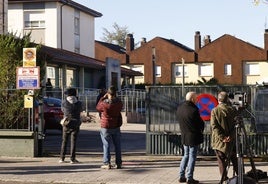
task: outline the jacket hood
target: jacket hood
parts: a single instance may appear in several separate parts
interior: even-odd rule
[[[69,103],[73,104],[77,102],[78,101],[76,96],[67,96],[67,98],[66,98]]]

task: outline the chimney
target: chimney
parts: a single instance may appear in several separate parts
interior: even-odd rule
[[[134,39],[132,34],[127,34],[126,43],[126,51],[127,53],[132,51],[133,49],[134,51]]]
[[[141,46],[143,46],[146,42],[146,38],[143,37],[141,40]]]
[[[264,38],[264,50],[266,50],[267,52],[268,48],[268,29],[265,29]]]
[[[195,34],[195,50],[196,52],[200,50],[201,46],[201,36],[199,31],[196,31]]]
[[[206,35],[204,41],[204,45],[206,45],[212,42],[211,41],[211,40],[209,35]]]

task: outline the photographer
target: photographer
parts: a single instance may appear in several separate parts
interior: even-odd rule
[[[228,179],[226,170],[228,163],[228,158],[232,162],[234,171],[238,174],[238,164],[235,149],[235,119],[237,115],[237,112],[235,108],[230,105],[230,100],[229,102],[228,94],[223,91],[218,94],[218,99],[219,105],[213,109],[212,108],[211,115],[211,122],[210,120],[212,133],[211,137],[212,139],[211,141],[212,147],[215,151],[216,155],[221,176],[222,176],[224,181]]]

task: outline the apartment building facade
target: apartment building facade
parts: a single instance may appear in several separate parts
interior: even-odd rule
[[[261,48],[233,36],[226,34],[212,41],[209,35],[205,36],[202,44],[200,31],[196,31],[194,37],[194,50],[174,40],[158,37],[154,38],[148,42],[143,37],[140,47],[134,49],[134,40],[133,35],[130,34],[126,39],[126,49],[122,48],[118,49],[111,49],[113,46],[97,41],[95,43],[96,58],[100,59],[111,56],[120,60],[122,65],[131,69],[142,72],[145,75],[138,78],[134,83],[159,84],[172,84],[195,83],[199,80],[203,81],[203,79],[208,80],[214,78],[221,84],[253,84],[265,82],[268,82],[268,73],[266,71],[268,67],[267,57],[268,39],[268,30],[265,30],[264,37],[264,43],[265,47]]]
[[[31,31],[31,39],[36,43],[38,43],[55,48],[59,48],[94,58],[94,46],[95,35],[94,31],[95,19],[102,16],[102,14],[94,10],[88,8],[73,1],[61,0],[37,0],[33,1],[27,0],[9,0],[8,9],[8,28],[9,32],[13,32],[18,35],[22,35]]]
[[[8,0],[8,31],[20,36],[31,32],[31,41],[46,46],[43,50],[43,52],[48,52],[50,60],[47,60],[46,65],[46,78],[50,78],[53,86],[57,88],[63,88],[71,86],[82,88],[100,88],[107,87],[105,83],[107,75],[106,72],[106,59],[101,61],[94,58],[95,56],[95,18],[99,18],[103,14],[70,0]],[[142,74],[125,69],[121,71],[121,75],[131,78]],[[46,79],[42,81],[45,83]]]

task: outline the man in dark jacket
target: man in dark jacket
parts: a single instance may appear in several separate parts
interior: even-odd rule
[[[103,165],[100,167],[104,169],[109,169],[112,167],[111,164],[111,159],[110,150],[112,142],[114,144],[115,152],[115,157],[116,167],[117,169],[121,169],[122,164],[121,151],[121,136],[120,127],[122,124],[122,119],[121,112],[123,105],[122,101],[117,97],[116,96],[116,91],[115,87],[111,86],[108,90],[106,94],[100,99],[96,107],[97,111],[101,112],[101,128],[100,133],[103,145]]]
[[[62,138],[61,150],[60,155],[60,159],[59,163],[63,163],[65,159],[66,152],[68,140],[71,135],[71,139],[70,152],[71,152],[70,161],[71,164],[79,162],[76,159],[76,144],[77,136],[79,132],[81,123],[80,116],[80,114],[82,110],[82,105],[81,101],[78,100],[76,96],[76,89],[72,88],[70,88],[66,90],[65,94],[67,95],[66,99],[62,102],[62,110],[64,114],[64,118],[66,116],[69,121],[68,125],[63,125]]]
[[[177,110],[178,117],[181,133],[181,139],[183,146],[184,150],[184,154],[180,164],[179,181],[181,183],[183,183],[187,181],[188,184],[198,184],[199,182],[200,181],[194,179],[193,176],[198,147],[203,141],[203,139],[204,121],[201,119],[198,107],[196,106],[197,98],[197,94],[194,92],[188,92],[186,95],[186,101],[179,106]],[[186,171],[186,167],[187,169],[187,173],[185,173]],[[187,174],[186,176],[184,175]]]

